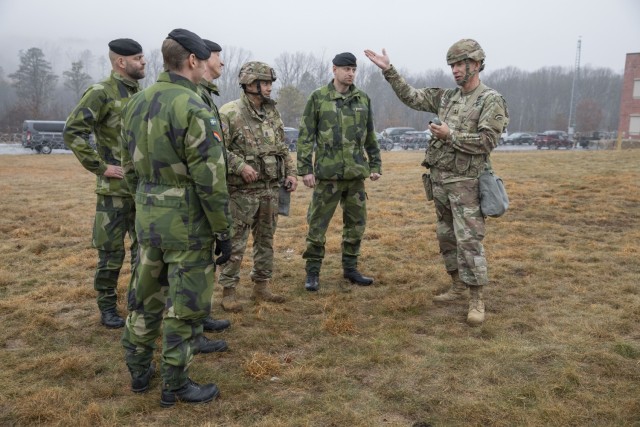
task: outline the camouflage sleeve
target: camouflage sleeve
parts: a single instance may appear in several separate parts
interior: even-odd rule
[[[370,170],[371,173],[382,173],[381,168],[381,158],[379,144],[375,135],[373,116],[373,111],[370,98],[369,101],[369,107],[367,123],[367,135],[364,146],[367,153]]]
[[[226,180],[226,169],[221,138],[215,136],[214,132],[219,130],[211,128],[210,115],[204,109],[199,113],[194,114],[189,120],[185,141],[185,156],[189,173],[192,177],[199,200],[213,232],[217,235],[230,235],[232,223],[229,206],[229,197]]]
[[[121,142],[120,140],[121,145],[120,149],[121,155],[121,164],[124,175],[124,180],[132,196],[136,194],[138,180],[133,163],[131,152],[135,150],[135,142],[131,136],[127,134],[124,124],[125,110],[123,110],[121,120]]]
[[[226,147],[227,165],[229,173],[239,175],[245,165],[244,159],[229,149],[229,147],[233,140],[234,134],[239,130],[235,128],[233,117],[236,113],[232,110],[227,109],[225,104],[219,111],[220,120],[224,138],[224,143]]]
[[[63,134],[63,138],[65,143],[78,159],[84,168],[97,175],[101,175],[107,170],[107,165],[89,143],[90,136],[93,131],[96,124],[100,122],[100,114],[101,108],[106,101],[107,97],[101,85],[97,84],[90,87],[85,93],[75,108],[67,119]]]
[[[477,133],[451,131],[449,138],[453,147],[457,150],[471,154],[486,154],[491,152],[498,144],[499,138],[503,131],[508,126],[509,118],[506,103],[503,97],[493,90],[492,92],[485,97],[478,123]]]
[[[435,88],[429,88],[417,89],[409,85],[403,77],[398,72],[392,64],[389,69],[383,72],[385,79],[390,83],[392,88],[399,99],[406,105],[412,109],[437,113],[443,90]]]
[[[279,113],[277,113],[276,126],[276,144],[278,153],[283,157],[285,164],[285,176],[296,176],[296,171],[295,166],[289,152],[289,148],[285,142],[284,123],[282,122],[281,117]]]
[[[317,129],[317,112],[314,94],[310,94],[301,119],[297,144],[297,175],[302,176],[309,174],[313,174],[313,155],[314,145],[316,141]]]

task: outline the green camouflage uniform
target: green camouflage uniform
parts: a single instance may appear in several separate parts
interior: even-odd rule
[[[219,119],[219,114],[218,109],[216,105],[213,100],[213,95],[219,96],[219,91],[217,86],[211,82],[207,81],[206,79],[202,79],[197,88],[197,93],[201,98],[207,105],[217,119]]]
[[[133,200],[125,182],[121,179],[109,178],[103,175],[109,165],[120,166],[120,131],[121,111],[131,95],[139,91],[138,83],[124,78],[120,74],[112,72],[110,77],[88,88],[80,101],[67,120],[64,132],[64,142],[74,153],[85,169],[97,175],[96,186],[97,199],[92,244],[98,251],[99,258],[95,274],[94,287],[98,293],[97,302],[101,311],[115,309],[117,301],[116,289],[119,275],[125,256],[124,234],[128,233],[131,241],[131,262],[133,266],[137,252],[137,242],[134,226],[135,208]],[[95,134],[96,150],[88,142],[91,133]]]
[[[262,111],[257,111],[243,92],[240,99],[228,103],[222,106],[220,110],[225,141],[228,152],[228,174],[227,178],[231,201],[231,210],[234,223],[231,258],[223,267],[219,280],[224,288],[234,288],[238,282],[241,263],[245,252],[250,230],[253,237],[253,258],[254,264],[250,276],[253,281],[264,281],[272,278],[273,264],[273,240],[277,224],[279,187],[287,176],[295,176],[294,165],[284,141],[284,126],[274,101],[264,101]],[[240,174],[247,163],[259,173],[258,181],[246,184]]]
[[[307,220],[309,227],[304,255],[307,273],[319,273],[324,256],[325,233],[339,202],[343,210],[342,262],[344,268],[356,267],[366,223],[366,195],[364,181],[372,173],[381,173],[381,160],[379,146],[375,136],[370,97],[353,85],[346,94],[339,93],[331,83],[316,90],[310,95],[301,120],[297,158],[298,175],[314,174],[317,181],[307,213]]]
[[[133,97],[123,112],[123,140],[127,146],[123,151],[123,166],[128,187],[135,189],[136,226],[140,247],[140,259],[129,286],[128,301],[129,312],[122,340],[129,369],[134,376],[146,372],[152,359],[156,338],[163,332],[162,375],[166,389],[175,390],[187,383],[188,367],[194,356],[194,337],[202,333],[202,321],[210,312],[215,270],[212,248],[216,234],[224,241],[231,231],[221,132],[219,124],[196,93],[196,85],[177,74],[163,72],[155,84]]]
[[[508,113],[505,100],[499,93],[481,83],[472,93],[462,94],[460,88],[452,89],[428,88],[416,89],[407,84],[393,66],[383,73],[401,101],[411,108],[434,113],[452,130],[448,141],[431,140],[422,165],[429,168],[437,217],[436,231],[441,252],[448,272],[459,271],[459,276],[467,285],[480,286],[488,284],[487,264],[482,243],[485,233],[485,221],[480,209],[478,185],[478,177],[490,164],[490,153],[497,145],[501,134],[508,124]]]

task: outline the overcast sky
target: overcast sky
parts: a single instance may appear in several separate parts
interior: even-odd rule
[[[462,38],[475,38],[487,53],[487,71],[510,66],[530,71],[549,66],[574,67],[578,37],[582,39],[581,66],[608,67],[617,72],[623,72],[626,53],[640,52],[640,0],[459,0],[455,1],[409,0],[382,1],[378,0],[271,0],[267,1],[245,0],[157,0],[153,1],[135,0],[80,1],[74,0],[0,0],[0,65],[6,75],[16,71],[19,50],[39,46],[56,69],[68,69],[75,53],[89,48],[97,55],[106,54],[108,41],[122,37],[133,38],[141,43],[146,52],[159,48],[167,33],[175,28],[186,28],[214,41],[224,46],[239,47],[251,52],[253,59],[272,63],[280,53],[304,52],[326,57],[328,63],[337,52],[350,51],[361,61],[368,61],[362,51],[368,47],[378,52],[385,46],[394,65],[416,73],[427,69],[446,68],[445,55],[450,44]]]

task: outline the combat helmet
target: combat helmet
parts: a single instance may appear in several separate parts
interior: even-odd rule
[[[470,59],[481,64],[480,71],[484,70],[484,64],[485,54],[478,42],[472,39],[462,39],[452,45],[447,52],[447,64],[451,65],[455,63],[466,59]]]
[[[244,64],[241,68],[239,74],[239,81],[240,85],[246,85],[250,84],[256,80],[271,81],[276,81],[276,74],[274,69],[264,62],[252,61]]]

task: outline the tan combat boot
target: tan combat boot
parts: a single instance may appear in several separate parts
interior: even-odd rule
[[[268,290],[267,291],[268,280],[254,281],[253,293],[251,298],[255,300],[259,300],[277,303],[281,303],[285,302],[285,298],[281,295],[273,294]]]
[[[455,301],[463,298],[467,288],[466,284],[460,279],[459,275],[457,270],[448,274],[450,274],[452,281],[452,286],[447,292],[434,297],[431,301],[438,303],[445,303]]]
[[[223,287],[223,297],[221,303],[223,310],[230,312],[239,312],[243,310],[243,306],[241,304],[236,298],[236,291],[235,287]]]
[[[470,292],[471,296],[469,304],[469,309],[468,313],[467,322],[470,326],[478,326],[482,324],[485,318],[485,308],[484,303],[482,299],[482,286],[470,286]]]

